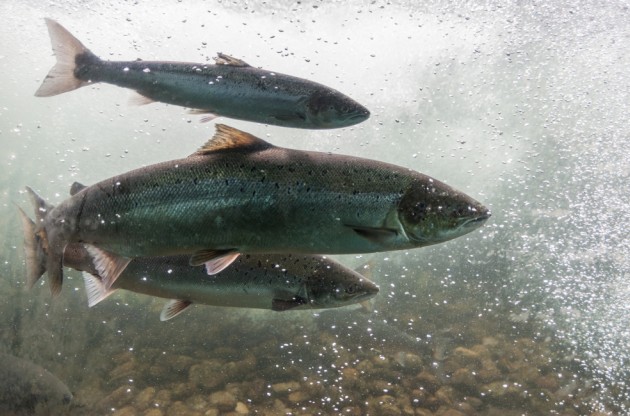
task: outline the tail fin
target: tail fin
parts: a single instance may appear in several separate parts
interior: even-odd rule
[[[31,289],[46,271],[46,256],[43,249],[41,239],[36,231],[36,224],[26,215],[22,209],[18,207],[19,213],[22,221],[24,237],[24,250],[26,258],[27,276],[27,285]]]
[[[27,266],[28,272],[27,281],[34,284],[41,276],[44,271],[47,272],[51,293],[54,295],[58,295],[61,289],[63,278],[62,266],[63,264],[63,248],[51,243],[51,241],[57,241],[55,235],[49,235],[45,227],[45,220],[47,213],[53,209],[53,206],[49,204],[34,191],[30,187],[26,187],[35,209],[36,223],[34,229],[38,244],[42,251],[41,257],[35,251],[35,257],[30,256],[37,261],[44,259],[46,266],[37,265],[37,263],[31,263],[31,266]],[[39,271],[43,271],[38,275]]]
[[[51,40],[52,48],[57,60],[56,63],[47,75],[42,84],[36,92],[34,96],[44,97],[56,95],[76,89],[88,84],[88,82],[75,77],[75,72],[77,57],[84,55],[98,59],[84,45],[62,26],[52,19],[45,18]]]

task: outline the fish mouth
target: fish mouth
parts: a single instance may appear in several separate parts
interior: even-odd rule
[[[363,296],[363,298],[368,298],[374,296],[379,293],[380,289],[376,284],[372,285],[369,285],[369,286],[365,288],[365,292]]]
[[[370,111],[366,109],[362,109],[352,113],[347,117],[347,119],[355,121],[356,120],[364,120],[370,117]]]
[[[468,228],[477,228],[483,225],[491,216],[492,215],[490,210],[486,210],[478,216],[474,218],[468,219],[463,225],[463,227]]]

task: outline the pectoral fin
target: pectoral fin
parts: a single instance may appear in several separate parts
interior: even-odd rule
[[[284,311],[299,307],[308,303],[308,300],[300,296],[296,296],[289,300],[281,299],[272,299],[272,311]]]
[[[214,250],[211,249],[207,250],[200,250],[194,253],[191,258],[189,263],[193,266],[197,266],[205,264],[207,273],[209,275],[217,274],[226,268],[239,257],[240,253],[239,253],[232,249],[228,250]]]
[[[177,299],[173,299],[166,303],[160,314],[160,320],[165,321],[169,320],[173,318],[181,313],[193,303],[186,300]]]
[[[92,259],[93,263],[106,289],[110,289],[113,284],[127,266],[131,260],[130,258],[119,256],[113,253],[101,249],[92,245],[86,244],[85,246]]]
[[[395,229],[381,228],[372,228],[368,227],[356,226],[349,225],[348,227],[352,228],[357,234],[364,238],[376,243],[384,243],[388,242],[392,239],[397,237],[398,233]]]
[[[292,112],[294,113],[280,114],[274,114],[273,117],[274,118],[280,121],[288,122],[297,121],[304,121],[306,120],[306,116],[302,113],[298,112]]]

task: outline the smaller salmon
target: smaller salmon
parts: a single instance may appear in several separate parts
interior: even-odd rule
[[[326,257],[302,255],[246,255],[242,256],[229,268],[214,276],[208,276],[203,267],[189,266],[188,257],[184,255],[161,257],[137,258],[132,261],[112,287],[107,289],[99,275],[83,272],[90,307],[94,305],[118,289],[122,289],[157,297],[172,299],[165,306],[160,316],[161,321],[171,319],[193,303],[217,306],[268,309],[276,311],[335,308],[365,301],[378,293],[378,287],[370,280]],[[72,255],[74,245],[64,258],[68,260],[68,253]]]
[[[107,288],[100,277],[89,250],[83,244],[70,244],[64,252],[64,265],[84,272],[84,278],[89,306],[94,306],[118,289],[122,289],[157,297],[172,299],[165,305],[160,317],[162,321],[173,318],[193,303],[210,305],[266,309],[277,311],[300,309],[318,309],[340,307],[364,301],[376,295],[379,289],[372,281],[333,260],[322,256],[285,254],[281,255],[242,255],[230,267],[215,276],[209,276],[203,267],[190,266],[188,255],[153,257],[139,257],[131,261],[111,288]],[[34,223],[20,208],[25,234],[25,245],[32,244]],[[43,256],[43,249],[40,239],[35,239],[37,245],[25,249],[26,253]],[[36,282],[28,282],[31,287]]]
[[[45,19],[47,24],[57,62],[34,95],[41,97],[53,96],[99,82],[103,82],[134,90],[140,94],[137,104],[146,104],[157,101],[190,108],[197,114],[207,113],[202,121],[208,121],[218,116],[288,127],[311,129],[325,129],[345,127],[359,123],[367,119],[370,113],[365,107],[336,90],[311,81],[267,70],[256,68],[239,59],[220,53],[215,59],[216,65],[196,63],[157,61],[102,61],[61,25],[52,19]]]

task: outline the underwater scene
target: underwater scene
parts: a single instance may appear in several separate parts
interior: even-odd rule
[[[0,165],[0,415],[218,416],[223,415],[498,415],[630,415],[630,71],[630,9],[625,1],[300,1],[57,1],[7,0],[0,3],[4,24],[0,26]]]

